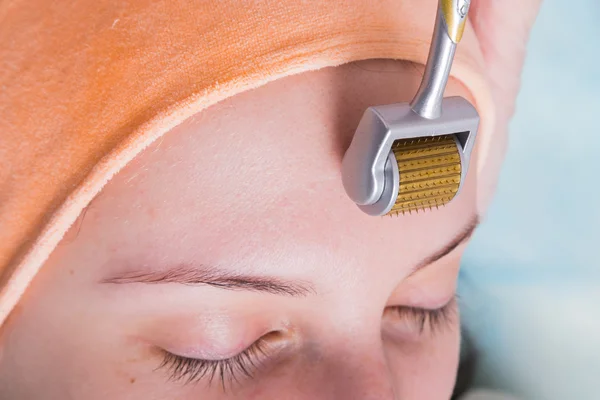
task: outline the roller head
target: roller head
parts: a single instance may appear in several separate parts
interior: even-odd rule
[[[373,107],[366,110],[343,160],[342,171],[343,184],[348,195],[368,215],[381,215],[414,212],[444,205],[457,195],[465,179],[479,121],[478,113],[468,101],[460,96],[443,99],[443,114],[434,120],[422,117],[413,111],[408,103]]]
[[[438,136],[396,140],[392,146],[392,151],[397,162],[400,182],[396,200],[389,213],[393,214],[417,212],[424,209],[437,208],[446,204],[452,200],[458,192],[461,181],[461,170],[460,145],[454,135],[442,135]]]

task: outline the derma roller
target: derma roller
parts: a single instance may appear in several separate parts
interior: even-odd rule
[[[423,79],[416,95],[410,103],[406,103],[369,107],[365,112],[358,126],[351,144],[344,157],[342,168],[343,183],[348,196],[366,213],[374,216],[418,211],[445,205],[457,195],[465,178],[479,122],[479,116],[475,108],[463,97],[443,98],[456,48],[462,36],[470,4],[470,0],[440,0],[432,41]]]

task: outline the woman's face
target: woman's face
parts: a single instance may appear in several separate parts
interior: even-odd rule
[[[459,319],[454,297],[460,257],[476,222],[474,163],[461,194],[445,208],[395,217],[368,217],[346,197],[340,177],[340,162],[365,107],[409,100],[420,82],[421,70],[410,64],[379,60],[351,64],[286,78],[234,97],[200,113],[160,139],[113,178],[76,223],[38,275],[3,330],[0,340],[0,391],[9,399],[447,399],[452,391],[459,353]],[[463,87],[452,80],[446,94],[468,96]]]

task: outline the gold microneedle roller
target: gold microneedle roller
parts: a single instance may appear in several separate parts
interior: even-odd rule
[[[342,169],[343,183],[348,196],[368,215],[396,214],[423,210],[445,205],[457,195],[465,179],[480,118],[475,108],[463,97],[443,98],[456,48],[462,36],[470,4],[469,0],[440,0],[431,46],[422,82],[416,95],[410,103],[404,103],[369,107],[364,114],[343,160]]]

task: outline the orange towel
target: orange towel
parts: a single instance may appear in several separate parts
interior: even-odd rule
[[[433,29],[437,0],[347,0],[325,1],[270,0],[86,0],[53,2],[45,0],[4,0],[0,5],[0,325],[15,305],[38,270],[82,211],[108,180],[150,143],[192,115],[217,102],[241,92],[289,75],[368,58],[390,58],[425,63]],[[479,140],[485,142],[494,123],[492,101],[482,74],[483,64],[477,39],[468,26],[451,73],[471,91],[482,118]]]

